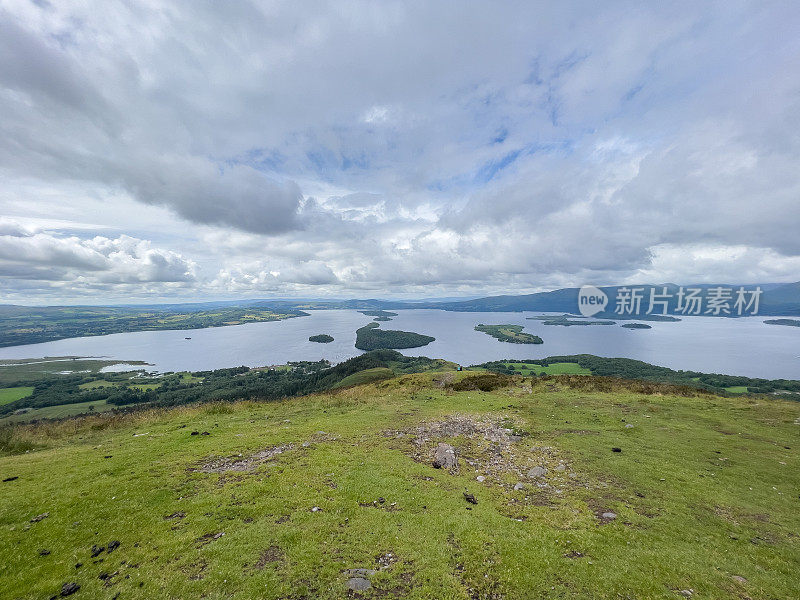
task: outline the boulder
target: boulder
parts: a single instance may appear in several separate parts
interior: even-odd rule
[[[439,443],[435,451],[433,465],[436,468],[451,470],[457,467],[458,463],[454,448],[451,445],[443,443]]]

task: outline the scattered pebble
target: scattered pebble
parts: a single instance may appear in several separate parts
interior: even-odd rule
[[[485,476],[480,475],[476,477],[476,480],[481,483],[485,481]]]
[[[520,482],[516,484],[515,483],[514,490],[517,490],[515,491],[523,490],[525,487],[523,483]]]
[[[193,431],[189,434],[192,436],[194,436],[199,435],[199,431]]]
[[[618,447],[613,447],[611,451],[617,453],[622,452],[622,449]]]
[[[602,514],[602,518],[605,519],[609,520],[613,520],[617,518],[617,514],[609,511]]]
[[[48,517],[49,517],[49,512],[47,512],[36,516],[30,519],[30,523],[35,523],[39,522]]]
[[[317,512],[321,511],[321,508],[317,506],[314,506],[311,510],[311,512]]]
[[[51,554],[51,551],[48,549],[42,549],[39,551],[39,555],[42,556],[46,556]]]
[[[742,584],[747,583],[748,580],[744,577],[737,575],[735,575],[731,578],[735,581]]]
[[[108,543],[108,551],[109,553],[113,551],[121,545],[121,544],[118,540],[114,540]]]
[[[555,469],[557,471],[562,472],[566,470],[566,465],[563,463],[559,463]]]
[[[463,494],[465,500],[469,503],[473,504],[477,504],[478,502],[474,495],[470,493],[465,491]]]

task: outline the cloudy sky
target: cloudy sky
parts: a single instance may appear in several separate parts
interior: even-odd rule
[[[221,2],[0,0],[0,302],[40,304],[282,297],[426,297],[528,292],[582,284],[800,281],[800,3],[792,1],[654,2]]]

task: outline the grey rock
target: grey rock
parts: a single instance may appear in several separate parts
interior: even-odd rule
[[[564,463],[560,463],[555,469],[557,471],[562,472],[566,470],[566,466]]]
[[[515,484],[514,489],[515,490],[517,491],[522,490],[525,488],[524,484],[520,482],[520,483]]]
[[[486,478],[485,477],[485,476],[480,475],[476,477],[476,480],[479,482],[484,482]]]
[[[370,581],[362,577],[353,577],[347,580],[346,585],[347,589],[353,591],[364,591],[368,590],[372,587]]]
[[[731,578],[735,581],[742,584],[746,583],[748,580],[744,577],[737,575],[735,575]]]
[[[536,478],[544,476],[548,472],[546,468],[541,466],[536,466],[529,470],[527,474],[527,478]]]
[[[602,514],[602,519],[613,520],[617,518],[617,517],[616,513],[612,512],[609,511]]]
[[[440,468],[449,470],[457,467],[458,463],[454,448],[451,445],[443,443],[439,443],[435,451],[433,466],[436,468]]]

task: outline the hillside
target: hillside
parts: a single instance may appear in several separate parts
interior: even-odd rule
[[[417,374],[286,401],[205,404],[0,429],[0,576],[3,598],[48,598],[77,588],[72,598],[193,598],[336,599],[350,596],[368,598],[649,598],[800,598],[800,516],[799,403],[775,399],[723,398],[694,391],[687,397],[668,386],[575,376],[532,378],[453,371]],[[439,443],[452,445],[459,465],[448,470],[432,466]]]

